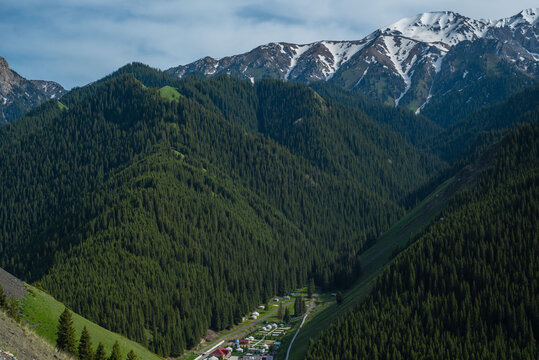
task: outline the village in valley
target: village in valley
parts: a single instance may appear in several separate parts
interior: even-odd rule
[[[242,319],[243,321],[234,329],[218,337],[206,347],[191,355],[190,360],[221,360],[225,359],[236,360],[271,360],[284,359],[284,354],[292,336],[297,330],[308,313],[316,311],[315,307],[333,301],[334,293],[323,296],[314,293],[314,284],[310,284],[297,292],[281,297],[275,297],[266,304],[260,306]]]

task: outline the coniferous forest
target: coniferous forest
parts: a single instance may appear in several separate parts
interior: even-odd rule
[[[495,149],[488,169],[480,175],[475,186],[455,197],[433,225],[415,239],[413,244],[388,267],[377,281],[368,299],[325,331],[317,342],[310,347],[307,359],[354,359],[358,358],[387,359],[429,358],[442,359],[534,359],[538,354],[536,339],[539,321],[537,306],[539,302],[537,285],[539,240],[537,224],[539,206],[539,126],[535,123],[520,127],[507,135]]]
[[[359,94],[322,83],[305,85],[274,80],[251,82],[223,75],[210,79],[192,75],[180,80],[136,62],[97,82],[70,91],[59,100],[50,100],[11,124],[0,127],[0,266],[29,282],[39,285],[74,311],[107,328],[139,342],[162,356],[177,356],[196,345],[209,328],[220,331],[238,323],[246,313],[272,298],[312,282],[321,290],[346,289],[361,273],[362,253],[436,186],[470,163],[485,158],[490,166],[474,185],[452,200],[439,220],[414,239],[409,249],[401,253],[377,282],[370,297],[323,334],[309,349],[309,359],[344,359],[360,357],[413,358],[420,355],[435,358],[495,358],[507,353],[516,358],[537,357],[537,221],[537,88],[531,88],[491,107],[470,106],[475,112],[467,118],[454,109],[455,121],[433,119],[376,103]],[[304,314],[306,305],[299,303],[294,314]],[[513,131],[516,124],[532,122]]]
[[[237,323],[246,312],[271,297],[299,287],[311,277],[322,287],[343,287],[359,274],[361,249],[405,213],[401,200],[420,182],[425,182],[446,164],[408,144],[400,135],[382,128],[360,111],[322,97],[306,86],[266,80],[252,86],[249,82],[225,77],[207,80],[194,77],[178,81],[136,63],[118,73],[85,88],[75,89],[59,101],[49,101],[21,120],[0,129],[0,165],[2,188],[11,190],[1,193],[1,266],[30,282],[36,282],[71,308],[98,323],[142,343],[161,355],[177,355],[196,344],[208,328],[219,330]],[[154,87],[169,84],[181,94],[177,99],[164,98]],[[134,71],[136,77],[120,73]]]

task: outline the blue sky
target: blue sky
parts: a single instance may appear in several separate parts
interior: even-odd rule
[[[81,86],[105,76],[125,64],[134,61],[139,61],[161,69],[188,63],[204,56],[221,57],[245,52],[259,45],[276,41],[307,43],[320,40],[359,40],[376,29],[405,17],[428,11],[451,10],[475,18],[488,18],[497,19],[513,15],[524,9],[537,6],[532,1],[524,0],[445,0],[441,1],[411,0],[398,1],[320,0],[197,0],[193,1],[149,0],[0,0],[0,55],[6,58],[12,68],[26,78],[57,81],[66,87]]]

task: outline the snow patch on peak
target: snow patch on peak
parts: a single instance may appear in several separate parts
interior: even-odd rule
[[[392,35],[399,35],[423,42],[430,43],[441,42],[446,44],[453,45],[465,40],[473,40],[482,37],[489,28],[489,23],[485,21],[471,19],[450,11],[442,11],[419,14],[415,16],[402,19],[392,24],[385,27],[380,30],[383,34]]]
[[[284,78],[285,80],[289,80],[290,73],[292,72],[296,65],[298,60],[304,52],[305,52],[311,48],[312,44],[309,44],[305,45],[294,45],[292,49],[294,53],[294,54],[290,60],[290,64]]]
[[[539,23],[539,8],[529,8],[531,9],[526,9],[515,15],[511,17],[507,18],[501,19],[494,23],[494,26],[498,28],[504,27],[508,27],[513,30],[523,25],[526,26],[533,26]]]
[[[445,56],[445,54],[443,53],[439,55],[438,55],[435,61],[432,62],[432,64],[435,70],[435,73],[439,73],[441,70],[442,63]]]
[[[411,88],[412,78],[414,71],[409,72],[417,60],[417,56],[415,54],[410,60],[410,55],[411,51],[417,42],[413,40],[402,38],[398,38],[397,42],[394,36],[384,36],[383,38],[387,54],[395,69],[405,82],[405,89],[395,101],[395,106],[398,106],[399,102],[402,98],[409,90]]]
[[[356,43],[343,41],[339,42],[335,41],[322,41],[321,44],[330,52],[332,57],[331,61],[320,56],[320,60],[326,65],[326,69],[323,70],[324,75],[327,80],[331,78],[340,67],[350,59],[358,52],[365,47],[368,43],[368,41],[364,41],[363,43]]]

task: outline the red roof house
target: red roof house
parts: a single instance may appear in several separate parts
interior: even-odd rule
[[[226,359],[230,358],[231,352],[225,348],[221,347],[212,352],[210,355],[213,356],[217,357],[219,359]]]

